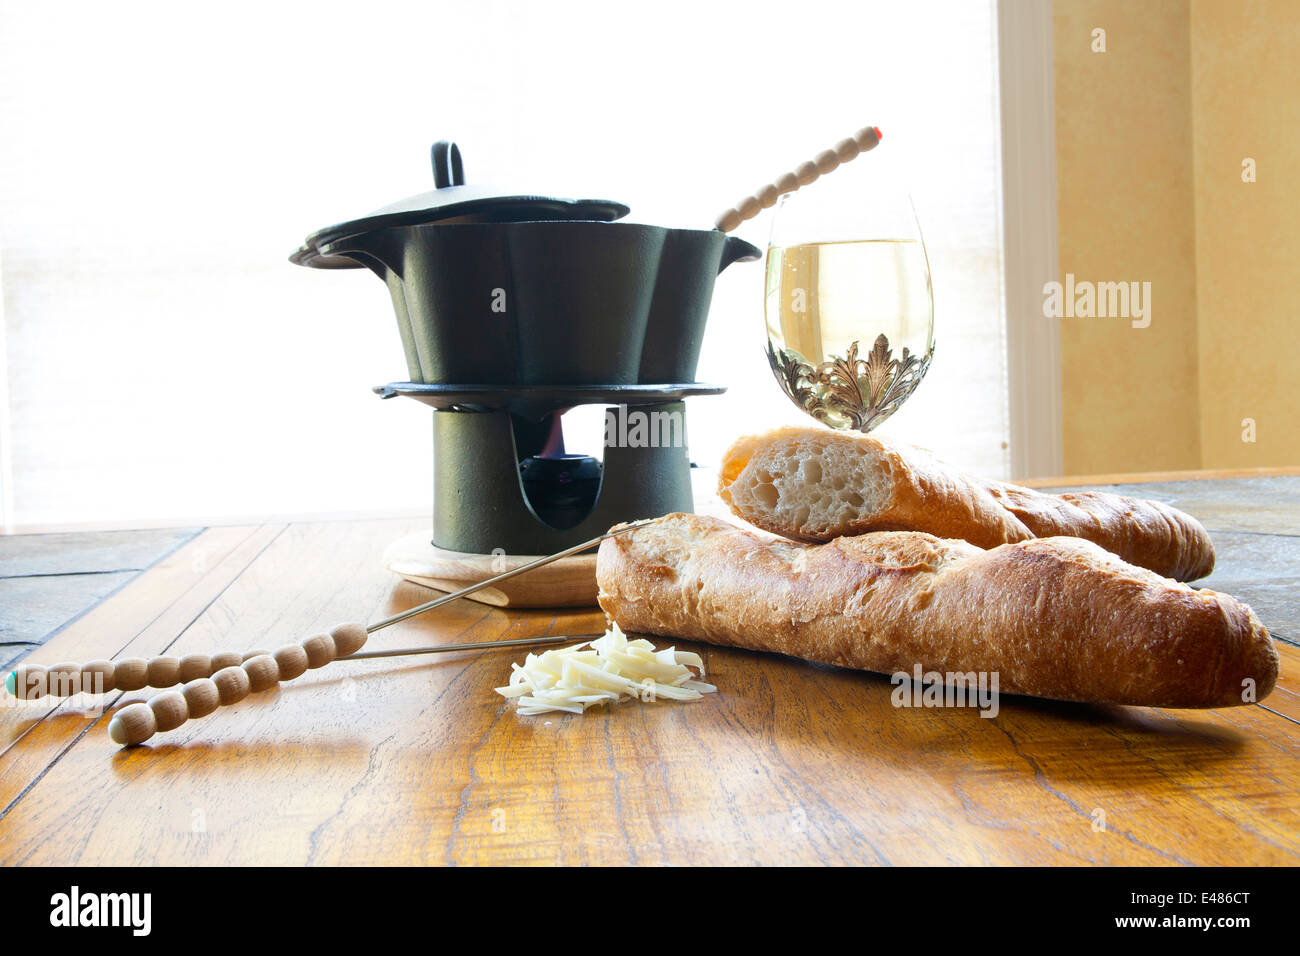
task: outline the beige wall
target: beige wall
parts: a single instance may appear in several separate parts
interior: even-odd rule
[[[1300,180],[1294,167],[1300,154],[1300,89],[1294,60],[1300,56],[1300,5],[1283,0],[1246,4],[1201,0],[1056,0],[1054,18],[1060,270],[1081,280],[1152,282],[1151,325],[1137,329],[1125,318],[1062,318],[1061,337],[1065,467],[1071,473],[1300,464],[1297,404],[1284,380],[1300,376],[1296,338],[1286,326],[1288,272],[1300,266]],[[1241,183],[1240,162],[1248,154],[1267,165],[1272,182]],[[1256,418],[1258,442],[1241,442],[1241,418]],[[1106,53],[1092,52],[1094,28],[1106,30]]]
[[[1152,321],[1148,328],[1135,328],[1124,318],[1061,318],[1061,340],[1065,467],[1068,474],[1192,468],[1200,466],[1197,377],[1195,251],[1187,0],[1161,0],[1138,4],[1121,0],[1057,0],[1054,19],[1059,245],[1059,269],[1083,281],[1151,281]],[[1107,53],[1091,51],[1093,28],[1106,29]]]
[[[1300,464],[1300,297],[1295,279],[1300,270],[1300,4],[1292,0],[1237,2],[1194,0],[1191,7],[1192,106],[1194,139],[1200,415],[1202,457],[1206,467]],[[1257,160],[1257,182],[1242,182],[1242,161],[1246,156]],[[1242,419],[1254,418],[1258,437],[1254,444],[1242,442]]]

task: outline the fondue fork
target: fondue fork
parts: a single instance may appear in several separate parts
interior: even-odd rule
[[[331,662],[479,650],[513,646],[555,644],[594,638],[600,635],[562,635],[360,652],[369,635],[544,565],[591,548],[606,539],[648,525],[657,519],[647,519],[630,523],[553,554],[548,555],[371,624],[347,623],[294,644],[286,644],[273,651],[222,652],[215,655],[160,656],[148,659],[98,660],[84,664],[64,663],[47,668],[23,664],[9,675],[5,687],[13,696],[30,701],[40,697],[139,690],[146,686],[165,689],[183,683],[181,690],[165,690],[145,703],[134,703],[117,712],[108,724],[109,736],[124,747],[142,743],[156,733],[174,729],[187,720],[208,715],[219,707],[238,703],[250,693],[263,691]]]
[[[723,232],[730,232],[746,221],[758,215],[761,210],[773,206],[781,195],[791,193],[833,171],[839,166],[876,147],[883,137],[879,128],[872,126],[858,130],[852,137],[842,140],[832,149],[824,150],[811,160],[803,163],[792,172],[788,172],[773,182],[768,184],[721,214],[716,221],[716,228]]]

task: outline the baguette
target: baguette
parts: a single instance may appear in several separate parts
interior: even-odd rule
[[[925,671],[998,673],[1000,691],[1064,700],[1184,708],[1233,706],[1264,698],[1274,687],[1280,662],[1271,638],[1250,608],[1229,596],[1189,587],[1127,564],[1092,543],[1075,538],[1033,539],[984,551],[964,541],[944,540],[923,532],[880,532],[813,545],[763,538],[715,518],[673,513],[650,525],[603,541],[597,557],[599,604],[623,631],[767,651],[827,664],[891,674],[921,666]]]
[[[1048,494],[994,480],[984,480],[961,473],[919,449],[891,445],[863,435],[813,428],[789,427],[738,440],[723,457],[718,493],[736,515],[759,528],[797,540],[815,542],[887,529],[925,531],[944,538],[959,538],[983,548],[1032,539],[1066,535],[1088,539],[1132,564],[1178,580],[1194,580],[1208,575],[1214,567],[1214,549],[1207,532],[1196,519],[1163,503],[1100,492]]]

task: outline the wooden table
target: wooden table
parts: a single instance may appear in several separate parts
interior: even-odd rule
[[[1300,861],[1300,633],[1300,476],[1256,476],[1150,483],[1136,489],[1197,513],[1213,532],[1221,563],[1210,583],[1251,602],[1278,639],[1284,670],[1276,692],[1260,705],[1215,711],[1176,711],[1075,705],[1004,696],[996,719],[965,709],[894,709],[887,678],[728,649],[700,647],[719,693],[690,704],[626,705],[608,712],[521,718],[490,688],[503,683],[522,650],[335,664],[156,739],[159,745],[123,751],[107,740],[105,715],[74,703],[8,703],[0,714],[0,861],[6,864],[794,863],[967,864],[1295,864]],[[349,619],[377,619],[427,599],[430,592],[396,581],[379,566],[384,547],[420,522],[393,519],[207,529],[51,640],[30,659],[39,662],[275,646]],[[374,647],[598,631],[598,612],[503,611],[465,601],[375,635]],[[111,695],[111,707],[146,694]]]

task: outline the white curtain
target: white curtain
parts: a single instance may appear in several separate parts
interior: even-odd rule
[[[936,299],[937,358],[926,382],[882,433],[922,444],[987,475],[1005,475],[1007,422],[1001,311],[995,29],[991,2],[532,3],[165,3],[0,2],[0,260],[7,401],[0,413],[0,479],[7,527],[126,526],[283,515],[418,512],[431,506],[430,411],[410,400],[379,401],[368,387],[407,376],[385,288],[370,273],[303,270],[285,259],[308,232],[431,187],[427,156],[433,139],[459,141],[470,180],[624,200],[638,221],[705,228],[734,200],[863,125],[880,125],[890,154],[906,165],[931,257]],[[763,265],[736,264],[719,278],[699,378],[731,386],[728,396],[690,400],[692,458],[710,466],[735,434],[804,418],[775,387],[763,355]],[[767,241],[766,216],[739,231],[760,246]]]

